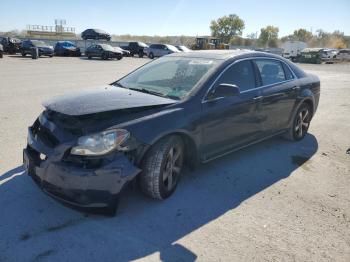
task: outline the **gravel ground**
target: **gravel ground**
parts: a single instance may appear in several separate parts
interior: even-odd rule
[[[322,65],[300,65],[308,72],[316,74],[321,78],[322,88],[320,104],[309,133],[302,142],[292,143],[276,138],[232,154],[204,165],[194,172],[186,172],[174,196],[166,201],[154,201],[145,197],[139,191],[129,190],[122,197],[118,215],[112,218],[81,213],[63,206],[42,193],[24,172],[22,165],[22,149],[25,145],[27,128],[42,110],[41,101],[52,96],[75,90],[109,83],[148,61],[148,59],[126,58],[120,61],[104,61],[73,58],[44,58],[37,60],[7,55],[0,64],[0,261],[124,261],[136,259],[151,261],[276,261],[350,261],[350,155],[345,153],[350,146],[350,64]]]

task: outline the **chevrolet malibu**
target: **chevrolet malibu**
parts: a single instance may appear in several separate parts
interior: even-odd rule
[[[320,94],[320,82],[318,77],[308,74],[289,61],[281,57],[261,52],[237,50],[203,51],[175,53],[149,63],[111,84],[97,88],[53,98],[43,104],[45,109],[28,130],[28,141],[23,153],[24,165],[28,173],[42,190],[59,201],[78,207],[102,209],[114,214],[121,190],[131,181],[138,182],[143,192],[150,197],[157,199],[165,199],[173,194],[178,184],[183,168],[187,166],[191,168],[247,146],[275,136],[281,135],[293,141],[298,141],[304,138],[317,108]]]

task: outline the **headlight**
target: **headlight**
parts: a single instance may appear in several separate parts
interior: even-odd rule
[[[78,140],[77,145],[71,149],[71,154],[76,155],[93,156],[106,154],[119,147],[124,141],[128,139],[130,134],[127,130],[121,129],[112,129],[114,130],[109,130],[99,133],[81,137]]]

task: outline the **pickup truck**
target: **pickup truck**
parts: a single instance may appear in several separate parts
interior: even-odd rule
[[[131,56],[135,56],[133,55],[138,54],[141,59],[144,55],[144,48],[148,47],[149,46],[144,43],[140,42],[129,42],[128,46],[120,46],[122,49],[127,50],[129,51]]]

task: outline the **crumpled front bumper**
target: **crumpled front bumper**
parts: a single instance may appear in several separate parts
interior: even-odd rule
[[[33,134],[32,128],[28,128],[28,145],[23,151],[23,160],[25,168],[27,172],[44,192],[57,199],[68,204],[80,207],[98,208],[111,206],[118,195],[122,188],[138,174],[140,170],[132,164],[124,153],[118,152],[114,153],[108,157],[108,161],[105,161],[104,156],[100,156],[101,163],[95,167],[87,167],[70,162],[64,161],[65,156],[70,147],[69,143],[67,144],[61,144],[54,147],[50,147],[44,143],[39,134]],[[57,132],[57,130],[48,130],[51,132]]]

